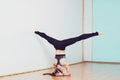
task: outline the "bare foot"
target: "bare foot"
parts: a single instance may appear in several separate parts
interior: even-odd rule
[[[103,35],[105,33],[99,32],[98,33],[99,35]]]

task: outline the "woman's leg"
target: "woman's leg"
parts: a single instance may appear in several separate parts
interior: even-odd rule
[[[66,39],[62,41],[65,47],[66,46],[73,44],[78,41],[83,40],[96,36],[100,35],[98,34],[100,33],[97,32],[93,33],[83,34],[77,37]]]
[[[34,32],[40,36],[45,39],[54,46],[55,45],[57,45],[55,44],[59,41],[58,40],[49,36],[44,33],[37,31]]]

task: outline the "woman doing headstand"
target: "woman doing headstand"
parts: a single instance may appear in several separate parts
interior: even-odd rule
[[[67,39],[62,40],[58,40],[49,36],[44,33],[37,31],[34,32],[37,34],[48,41],[49,43],[53,45],[56,50],[55,59],[54,65],[54,69],[55,69],[53,73],[51,73],[52,76],[56,76],[69,75],[71,74],[66,60],[65,57],[66,57],[65,54],[65,48],[70,45],[74,44],[75,42],[83,40],[91,37],[100,35],[100,33],[98,32],[91,33],[85,34],[83,34],[79,36]]]

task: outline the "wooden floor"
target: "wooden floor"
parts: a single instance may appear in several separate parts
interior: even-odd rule
[[[12,76],[6,77],[1,77],[0,80],[120,80],[120,64],[106,64],[90,63],[80,63],[82,64],[78,64],[70,66],[71,71],[72,75],[68,77],[57,77],[45,76],[41,75],[46,72],[51,72],[52,69],[48,70],[46,70],[35,72],[24,74]]]

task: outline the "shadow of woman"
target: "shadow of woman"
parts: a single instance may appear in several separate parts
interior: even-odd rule
[[[71,76],[61,76],[63,77],[59,76],[61,77],[52,77],[53,80],[71,80]]]

